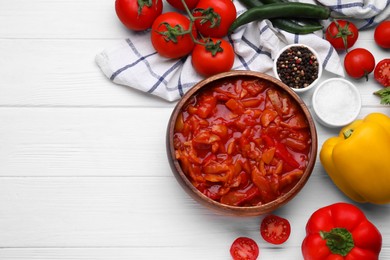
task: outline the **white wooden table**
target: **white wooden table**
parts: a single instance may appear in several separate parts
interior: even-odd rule
[[[114,11],[114,0],[45,1],[41,0],[0,0],[0,260],[55,259],[230,259],[229,248],[233,240],[240,236],[248,236],[256,240],[260,247],[260,259],[302,259],[300,247],[305,234],[304,227],[311,213],[320,207],[339,201],[351,202],[333,185],[318,160],[311,178],[299,195],[287,205],[274,213],[290,219],[292,227],[291,238],[282,246],[273,246],[263,241],[258,233],[261,217],[237,218],[217,215],[194,202],[180,187],[171,173],[165,151],[165,131],[168,119],[175,104],[112,83],[101,73],[94,60],[96,54],[117,41],[127,37],[128,33],[118,20]],[[390,259],[390,206],[359,205],[384,235],[381,259]],[[354,81],[361,92],[363,103],[361,118],[370,112],[379,111],[390,115],[390,108],[379,104],[379,99],[371,93],[380,88],[371,75],[368,82],[364,80]],[[378,48],[373,41],[373,31],[364,31],[355,47],[368,47],[378,60],[389,57],[389,53]],[[325,139],[338,133],[338,129],[332,130],[317,124],[320,148]],[[302,96],[309,106],[312,92]],[[333,75],[324,74],[323,80]]]

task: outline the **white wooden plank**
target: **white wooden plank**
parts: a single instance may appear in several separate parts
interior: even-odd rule
[[[0,110],[0,120],[2,124],[0,128],[0,165],[1,171],[0,176],[158,176],[166,175],[169,170],[167,164],[165,136],[167,123],[171,112],[170,108],[161,108],[157,110],[149,108],[117,109],[97,109],[59,108],[55,109],[41,108],[30,109],[4,108]],[[338,134],[338,129],[331,130],[317,123],[319,143],[319,150],[326,138]],[[367,114],[368,110],[362,110],[361,117]],[[390,114],[388,109],[383,108],[382,112]]]
[[[147,106],[173,106],[169,102],[131,88],[114,84],[105,77],[95,62],[96,54],[116,41],[110,40],[18,40],[0,39],[0,76],[0,106],[97,106],[101,107],[110,106],[120,107]]]
[[[166,108],[103,108],[36,108],[32,109],[24,108],[0,108],[0,168],[0,176],[171,176],[166,154],[166,129],[172,108]],[[323,143],[327,138],[338,134],[339,129],[329,129],[317,123],[319,151]],[[380,111],[390,116],[390,110],[384,107]],[[362,118],[371,110],[363,109],[361,113]],[[318,159],[316,169],[321,167]]]
[[[196,250],[202,248],[208,249],[211,256],[226,256],[226,249],[237,236],[249,236],[256,240],[265,253],[269,250],[276,250],[282,259],[299,259],[299,247],[305,235],[305,225],[311,213],[320,207],[339,201],[349,201],[325,178],[312,178],[298,196],[282,208],[274,213],[288,218],[292,226],[291,238],[281,247],[272,246],[263,241],[259,234],[259,225],[261,217],[242,218],[221,216],[197,204],[184,193],[173,177],[105,178],[0,178],[0,185],[0,227],[2,234],[0,241],[0,248],[34,248],[69,247],[78,248],[103,247],[156,248],[156,250],[167,248],[192,247]],[[384,241],[390,241],[390,231],[385,228],[390,212],[390,206],[361,206],[370,220],[381,229]]]
[[[54,109],[46,108],[1,108],[0,113],[0,170],[0,176],[156,176],[167,175],[168,166],[165,145],[165,139],[166,129],[171,110],[170,108],[153,109],[147,108],[119,109],[59,108]]]
[[[131,34],[119,21],[116,15],[114,7],[114,1],[110,0],[103,0],[95,1],[91,0],[75,1],[64,1],[56,0],[52,1],[40,0],[16,0],[11,4],[7,1],[0,1],[0,37],[9,38],[33,39],[38,38],[55,38],[59,39],[68,38],[89,39],[93,38],[97,39],[106,38],[124,38]],[[360,32],[359,41],[368,40],[372,41],[373,37],[371,30]],[[169,5],[164,1],[164,9],[167,10],[171,9]]]
[[[296,198],[276,213],[286,217],[291,221],[293,229],[291,239],[283,246],[270,246],[260,238],[258,230],[260,217],[240,219],[217,215],[198,205],[183,192],[170,172],[165,153],[165,126],[174,104],[108,82],[94,62],[95,54],[122,39],[133,36],[120,23],[116,17],[112,0],[49,1],[45,0],[0,1],[0,235],[0,260],[57,259],[229,259],[228,248],[236,237],[246,235],[255,239],[261,247],[261,259],[301,259],[300,244],[304,236],[304,226],[311,212],[319,207],[338,201],[348,201],[331,182],[318,162],[308,184]],[[382,232],[384,246],[380,259],[390,259],[389,206],[359,205]],[[352,80],[361,90],[364,107],[361,117],[372,111],[381,111],[390,115],[388,107],[380,106],[378,98],[371,93],[380,88],[370,75],[369,81]],[[373,42],[373,31],[361,32],[356,47],[369,47],[378,61],[389,54],[378,48]],[[319,144],[337,132],[318,125]],[[310,105],[311,92],[302,97]]]
[[[230,258],[227,246],[223,248],[218,248],[218,252],[210,249],[210,247],[177,247],[157,248],[153,247],[141,248],[104,248],[70,249],[66,248],[58,249],[0,249],[0,256],[2,260],[127,260],[131,259],[146,260],[154,259],[165,260],[197,259],[196,260],[202,259],[225,260]],[[266,259],[291,260],[293,256],[283,252],[284,248],[279,247],[264,250],[261,247],[259,259]],[[380,259],[390,259],[390,249],[384,248],[381,252]],[[303,259],[300,255],[294,254],[296,260]],[[293,252],[298,252],[301,248],[292,248]]]
[[[90,0],[76,1],[63,1],[57,0],[53,1],[39,0],[30,1],[22,0],[18,0],[11,4],[7,1],[0,1],[0,24],[3,24],[0,28],[0,35],[5,38],[19,38],[23,39],[28,38],[106,38],[123,38],[129,33],[121,24],[117,18],[114,7],[115,1],[107,0],[94,1]]]
[[[8,198],[0,201],[0,228],[3,232],[0,238],[0,247],[99,247],[103,246],[138,247],[157,246],[161,247],[176,246],[207,246],[210,241],[218,243],[213,237],[228,239],[235,232],[232,228],[243,221],[215,215],[191,200],[181,189],[173,177],[161,178],[143,178],[0,178],[0,194],[2,198]],[[253,235],[257,234],[257,219],[246,219],[248,231]],[[216,229],[210,229],[214,224]]]
[[[153,96],[128,87],[116,85],[106,78],[95,63],[94,59],[98,52],[120,40],[26,40],[4,39],[0,38],[0,66],[2,70],[0,74],[0,106],[97,106],[101,107],[110,106],[152,106],[173,106],[174,104]],[[348,78],[360,89],[364,106],[379,106],[379,98],[372,93],[381,88],[370,73],[368,82],[364,79],[355,80]],[[378,61],[387,57],[385,52],[374,45],[371,49]],[[313,91],[301,95],[305,102],[311,107],[311,98]],[[336,76],[329,73],[324,73],[322,80]],[[366,42],[359,41],[356,47],[365,47]],[[342,59],[345,54],[341,54]]]

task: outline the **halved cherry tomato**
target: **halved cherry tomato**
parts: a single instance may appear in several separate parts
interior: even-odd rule
[[[260,228],[260,233],[264,240],[270,243],[275,244],[281,244],[285,242],[289,238],[291,231],[291,227],[289,222],[287,219],[274,215],[267,215],[262,221]]]
[[[386,87],[390,87],[390,59],[382,59],[376,66],[374,72],[374,77],[382,86]]]
[[[256,260],[259,254],[259,248],[257,244],[253,239],[246,237],[238,237],[232,244],[230,249],[230,253],[234,260]]]

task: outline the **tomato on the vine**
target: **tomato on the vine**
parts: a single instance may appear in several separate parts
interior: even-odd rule
[[[256,260],[259,254],[259,248],[257,244],[253,239],[246,237],[238,237],[232,244],[230,249],[230,253],[233,259],[236,260]]]
[[[204,42],[204,45],[200,44],[196,45],[192,53],[192,64],[195,70],[200,74],[204,76],[210,76],[219,73],[228,71],[232,68],[234,61],[234,52],[233,48],[230,43],[225,40],[221,39],[212,38]]]
[[[151,27],[155,19],[162,13],[163,5],[162,0],[115,0],[115,7],[116,13],[120,21],[129,29],[136,31],[142,31],[147,29]]]
[[[357,27],[351,22],[344,20],[333,20],[329,25],[326,30],[325,35],[326,40],[328,40],[333,47],[338,50],[346,50],[353,46],[356,42],[358,38],[359,33]]]
[[[210,37],[221,38],[227,35],[230,26],[236,18],[237,14],[235,6],[231,0],[200,0],[196,7],[193,11],[193,15],[196,19],[195,21],[195,25],[200,34],[206,37]],[[198,17],[206,17],[200,19]]]
[[[287,219],[274,215],[267,215],[263,220],[260,227],[260,231],[261,235],[265,241],[266,241],[273,244],[281,244],[285,242],[289,237],[291,232],[291,227],[289,222]]]
[[[197,35],[195,27],[192,27],[192,31],[190,31],[190,20],[185,16],[177,12],[167,12],[157,17],[152,26],[151,37],[151,41],[153,46],[158,53],[162,56],[168,58],[179,58],[190,54],[193,49],[195,45],[193,38],[197,38]]]
[[[390,59],[382,59],[376,66],[374,72],[374,76],[375,80],[385,87],[390,87]]]
[[[366,77],[367,80],[368,78],[368,74],[369,74],[374,70],[375,66],[375,59],[371,52],[370,53],[367,49],[361,48],[357,48],[347,53],[344,59],[344,67],[347,73],[350,77],[358,79],[359,78]]]
[[[167,1],[171,6],[175,7],[175,8],[183,11],[186,10],[182,2],[182,0],[167,0]],[[189,10],[191,10],[195,8],[199,1],[200,0],[184,0]]]
[[[374,39],[377,44],[381,47],[386,49],[390,48],[390,20],[388,20],[381,22],[376,28],[374,34]]]

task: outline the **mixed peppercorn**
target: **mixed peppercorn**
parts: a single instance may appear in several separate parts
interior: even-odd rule
[[[278,75],[281,80],[287,85],[292,88],[303,88],[308,87],[311,83],[317,79],[318,75],[319,67],[319,63],[316,56],[305,46],[292,46],[284,51],[278,58],[276,63]]]

